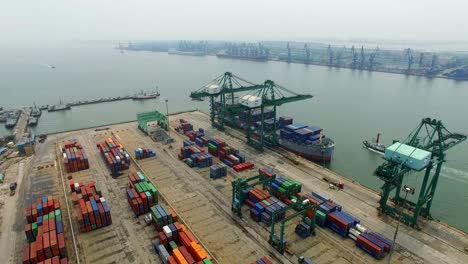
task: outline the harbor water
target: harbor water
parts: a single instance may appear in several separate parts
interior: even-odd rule
[[[468,95],[468,83],[442,79],[432,79],[400,75],[276,62],[254,62],[242,60],[221,59],[213,56],[204,57],[172,55],[165,53],[137,52],[120,52],[111,45],[75,43],[67,46],[26,49],[7,47],[0,49],[0,71],[3,75],[0,79],[0,105],[7,109],[29,106],[58,103],[60,97],[65,102],[134,94],[141,89],[151,91],[158,85],[161,97],[155,100],[137,101],[130,100],[74,107],[69,111],[48,113],[44,111],[35,130],[37,134],[68,130],[136,119],[137,112],[155,109],[165,112],[164,99],[169,100],[169,111],[172,112],[197,108],[208,111],[208,102],[194,102],[189,99],[190,93],[226,71],[230,71],[239,76],[256,83],[270,79],[296,92],[314,94],[313,99],[280,106],[280,114],[292,116],[297,121],[321,126],[326,134],[337,142],[333,161],[327,167],[377,191],[383,183],[372,174],[375,169],[382,161],[382,156],[362,148],[362,140],[373,139],[379,131],[384,143],[388,145],[395,139],[404,139],[418,124],[423,117],[441,118],[449,130],[468,134],[468,127],[466,99]],[[468,187],[468,141],[449,150],[433,205],[433,217],[468,231],[468,211],[462,209],[468,202],[468,195],[465,191]],[[422,180],[421,174],[414,174],[404,183],[416,188],[420,187]],[[0,136],[9,132],[0,124]]]

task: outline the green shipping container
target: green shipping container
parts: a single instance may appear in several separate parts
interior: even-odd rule
[[[169,245],[171,249],[171,251],[177,249],[178,247],[176,243],[174,241],[170,241],[169,244]]]
[[[61,215],[61,211],[62,210],[59,209],[55,210],[55,215],[56,217],[60,215]]]
[[[37,222],[33,222],[35,223],[32,223],[31,227],[33,235],[35,236],[33,237],[36,237],[38,233],[38,229]]]
[[[62,220],[62,215],[58,215],[57,217],[56,215],[56,221],[58,221]]]
[[[0,173],[0,183],[3,183],[4,181],[4,174]]]
[[[317,217],[321,219],[326,219],[326,215],[322,212],[318,210],[316,210],[315,215],[315,217]]]
[[[43,221],[44,221],[49,219],[49,215],[47,214],[43,216]]]
[[[204,259],[203,262],[205,264],[212,264],[212,262],[208,259]]]

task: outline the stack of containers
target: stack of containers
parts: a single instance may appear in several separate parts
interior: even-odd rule
[[[162,204],[158,205],[155,205],[150,208],[151,216],[152,214],[153,225],[158,232],[162,231],[162,228],[167,225],[177,222],[178,218],[174,211],[168,206],[166,206]]]
[[[201,147],[196,146],[191,142],[187,140],[184,140],[184,147],[182,147],[180,152],[178,156],[179,156],[179,159],[184,160],[186,164],[190,167],[194,167],[203,168],[211,166],[213,163],[213,158],[211,154],[207,153],[205,153],[205,150]],[[186,144],[190,144],[191,145],[186,145]]]
[[[112,224],[112,219],[110,210],[106,201],[101,195],[101,191],[96,186],[95,182],[91,182],[85,185],[82,183],[75,183],[72,179],[69,183],[72,197],[72,202],[75,207],[75,213],[80,229],[80,233],[89,232]]]
[[[185,133],[193,131],[193,125],[186,120],[184,119],[180,119],[179,122],[180,122],[180,126],[175,129],[180,133]]]
[[[356,219],[343,212],[338,211],[334,211],[334,212],[328,214],[327,217],[326,225],[332,230],[338,234],[343,237],[347,237],[350,229],[351,228],[353,227],[360,221]]]
[[[136,148],[135,151],[135,156],[138,160],[147,158],[154,157],[156,156],[156,152],[153,150],[145,148]]]
[[[178,222],[172,223],[162,227],[158,234],[159,242],[153,242],[153,246],[156,252],[157,252],[163,263],[174,264],[191,264],[198,263],[209,264],[214,263],[203,247],[199,243],[199,242],[191,232],[182,224]]]
[[[223,163],[219,163],[221,164],[213,165],[210,168],[210,177],[211,179],[215,179],[227,176],[227,166]]]
[[[258,172],[260,173],[258,174],[262,174],[264,175],[268,178],[274,177],[274,178],[276,177],[276,173],[275,173],[271,170],[267,168],[260,168]]]
[[[130,160],[130,156],[115,137],[105,139],[105,141],[96,143],[98,148],[99,148],[105,162],[111,171],[112,175],[120,175],[121,171],[125,170],[129,168]]]
[[[87,169],[89,169],[89,164],[88,157],[85,151],[80,144],[76,141],[67,141],[62,148],[62,154],[66,172],[70,173],[71,172],[75,172]]]
[[[50,196],[38,198],[36,202],[26,207],[26,215],[27,223],[25,227],[25,231],[27,242],[23,247],[22,258],[23,263],[36,263],[40,262],[57,263],[68,263],[62,214],[59,201]]]
[[[294,232],[302,238],[305,238],[311,235],[312,233],[311,224],[312,226],[312,221],[310,218],[306,217],[304,217],[301,221],[296,227]]]
[[[292,198],[292,196],[296,196],[301,190],[302,189],[302,185],[300,182],[292,180],[287,179],[283,177],[276,177],[274,181],[273,181],[271,185],[272,193],[281,200],[288,204],[290,203],[290,198]]]
[[[127,200],[132,209],[136,216],[146,213],[148,213],[150,208],[154,205],[158,203],[158,190],[148,179],[142,172],[129,172],[128,176],[130,183],[127,189]]]
[[[258,259],[255,261],[250,264],[272,264],[272,261],[266,257],[264,255],[262,258]]]
[[[253,168],[254,166],[254,164],[249,162],[243,162],[245,163],[241,163],[233,166],[233,169],[237,172],[243,171],[249,169]]]
[[[277,127],[281,129],[282,128],[288,125],[294,124],[293,123],[293,118],[284,116],[281,117],[280,116],[278,122]]]
[[[250,110],[241,112],[239,116],[240,121],[243,123],[247,123],[249,111],[250,111],[250,118],[251,124],[249,125],[252,125],[261,120],[262,116],[261,113],[262,115],[261,109],[253,109],[255,110]],[[265,108],[263,113],[264,119],[270,119],[274,117],[274,113],[272,109],[270,108]]]

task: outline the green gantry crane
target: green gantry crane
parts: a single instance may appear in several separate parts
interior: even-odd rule
[[[231,182],[232,186],[232,205],[231,209],[238,217],[242,218],[242,212],[241,208],[245,201],[243,195],[243,191],[249,187],[253,187],[261,184],[264,190],[268,186],[269,188],[275,177],[275,176],[268,178],[265,174],[260,174],[246,179],[237,179]],[[267,189],[271,192],[271,188]]]
[[[313,209],[314,210],[318,209],[316,205],[312,205],[309,203],[304,203],[305,199],[301,198],[295,203],[289,205],[280,210],[278,210],[272,213],[271,224],[271,229],[270,234],[269,243],[282,254],[283,254],[286,248],[286,242],[284,238],[285,234],[284,229],[285,231],[285,224],[289,221],[294,219],[298,216],[305,218],[308,211]],[[279,222],[280,226],[280,234],[278,238],[275,233],[275,223],[279,216],[292,209],[296,210],[296,212],[286,217]],[[312,219],[310,219],[310,226],[312,235],[315,235],[315,211]]]
[[[231,72],[225,72],[224,74],[218,77],[196,91],[191,93],[190,96],[193,100],[202,100],[205,98],[209,98],[210,104],[210,118],[213,127],[223,130],[226,119],[226,113],[227,103],[234,104],[235,102],[235,97],[234,93],[260,89],[264,86],[252,83],[232,74]]]
[[[427,151],[431,153],[431,163],[420,171],[425,170],[423,181],[419,189],[419,196],[415,204],[400,195],[402,188],[403,178],[415,171],[403,163],[399,163],[391,160],[387,160],[375,170],[375,175],[385,182],[381,188],[382,192],[379,209],[383,213],[395,217],[400,217],[403,222],[415,228],[420,229],[418,222],[419,215],[428,219],[432,219],[430,212],[443,163],[445,163],[446,151],[465,140],[467,136],[457,133],[453,133],[447,130],[441,121],[425,117],[412,133],[407,137],[403,143],[410,146]],[[387,204],[390,194],[395,189],[395,195],[392,201],[401,207],[408,209],[412,214],[406,213],[401,209],[393,207]],[[435,173],[431,173],[435,166]]]
[[[269,80],[266,81],[262,84],[255,84],[232,74],[233,73],[227,72],[222,75],[203,87],[196,91],[191,93],[190,97],[195,100],[199,100],[206,98],[210,98],[210,118],[213,127],[223,130],[225,124],[236,127],[235,118],[243,112],[247,112],[247,123],[245,129],[246,131],[247,143],[259,150],[262,150],[266,143],[271,146],[275,146],[278,144],[276,120],[276,108],[283,104],[312,98],[312,95],[304,94],[298,94]],[[261,103],[253,105],[243,104],[236,100],[235,93],[254,91],[249,96],[254,96]],[[260,108],[261,114],[261,125],[257,132],[257,135],[254,135],[255,130],[251,123],[252,111]],[[264,113],[265,109],[271,107],[273,112],[273,128],[269,130],[265,129],[265,117]]]

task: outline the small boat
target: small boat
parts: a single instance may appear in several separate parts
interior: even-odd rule
[[[380,133],[378,133],[376,139],[370,142],[366,140],[364,141],[363,142],[363,147],[367,148],[369,150],[383,155],[385,152],[386,146],[380,143],[379,141],[380,137]]]
[[[141,100],[152,99],[156,98],[161,95],[160,94],[158,90],[157,88],[155,92],[147,93],[142,90],[141,89],[140,93],[135,94],[132,98],[134,100]]]

